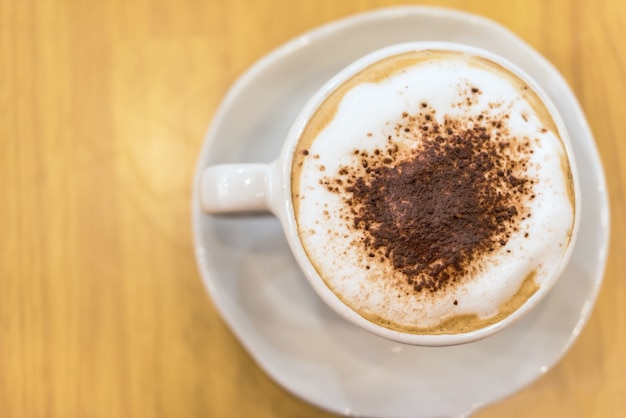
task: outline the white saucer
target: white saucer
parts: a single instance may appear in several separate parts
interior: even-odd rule
[[[195,243],[201,275],[218,311],[249,353],[269,375],[290,392],[322,408],[346,415],[393,418],[403,417],[462,416],[521,389],[550,369],[567,351],[587,321],[602,281],[608,249],[609,211],[605,181],[595,143],[576,98],[553,66],[508,30],[484,18],[446,9],[419,7],[383,9],[328,24],[287,43],[258,62],[235,83],[216,114],[198,162],[195,191],[200,171],[209,164],[229,162],[268,162],[274,159],[296,114],[309,96],[337,71],[362,55],[390,44],[420,40],[442,40],[469,44],[499,53],[530,73],[552,98],[567,124],[581,176],[582,216],[580,235],[570,264],[552,293],[529,315],[509,329],[480,342],[449,348],[410,347],[383,340],[346,322],[323,304],[308,284],[289,251],[279,222],[273,218],[221,218],[202,215],[195,192],[192,209]]]

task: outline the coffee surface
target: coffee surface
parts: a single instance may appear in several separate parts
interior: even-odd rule
[[[503,68],[484,59],[454,52],[422,51],[392,57],[367,68],[332,92],[304,129],[294,157],[292,187],[296,219],[304,248],[322,278],[341,300],[365,318],[393,329],[416,333],[458,333],[484,327],[512,313],[528,299],[557,268],[570,238],[574,218],[570,169],[557,129],[544,105],[530,87]]]

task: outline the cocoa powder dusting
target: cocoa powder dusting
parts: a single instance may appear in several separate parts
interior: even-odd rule
[[[342,166],[334,179],[329,180],[328,190],[342,195],[346,203],[343,218],[362,233],[362,240],[354,244],[364,246],[366,258],[382,257],[405,276],[407,284],[416,292],[427,291],[435,292],[472,274],[477,259],[483,254],[493,252],[506,245],[511,234],[519,230],[521,220],[528,216],[525,202],[529,199],[535,180],[527,177],[530,147],[529,138],[513,138],[506,128],[506,121],[497,119],[487,114],[463,119],[446,117],[441,123],[436,122],[435,113],[423,102],[417,115],[403,113],[395,129],[395,138],[387,140],[387,148],[370,153],[354,150],[357,164]]]

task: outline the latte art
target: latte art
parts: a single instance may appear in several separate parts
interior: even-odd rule
[[[431,334],[468,332],[501,320],[525,303],[559,267],[571,236],[575,216],[569,163],[558,130],[547,109],[535,92],[515,75],[488,60],[459,52],[417,51],[391,57],[369,67],[338,87],[324,102],[306,125],[296,149],[292,171],[292,198],[301,241],[308,257],[328,287],[347,305],[366,319],[392,329],[412,333]]]

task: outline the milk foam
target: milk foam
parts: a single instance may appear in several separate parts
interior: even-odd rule
[[[294,205],[302,243],[311,261],[330,289],[351,308],[366,318],[390,328],[416,333],[455,333],[483,327],[508,315],[518,307],[558,270],[569,241],[574,220],[571,180],[566,154],[555,125],[541,101],[527,85],[497,65],[461,54],[434,51],[414,53],[391,59],[366,70],[343,85],[329,97],[305,129],[295,154],[292,176]],[[426,106],[434,122],[442,126],[450,120],[458,120],[471,126],[486,121],[503,121],[509,137],[525,142],[532,149],[527,154],[525,173],[533,182],[531,195],[525,197],[520,207],[524,218],[516,221],[514,233],[507,237],[505,245],[476,256],[465,276],[437,291],[416,291],[407,280],[407,275],[395,268],[390,258],[375,256],[362,244],[368,233],[355,227],[346,204],[350,197],[343,186],[330,190],[347,166],[363,173],[361,153],[372,154],[396,145],[401,155],[411,155],[422,145],[418,139],[405,133],[406,115],[424,115]]]

